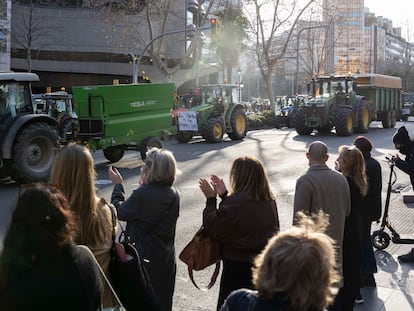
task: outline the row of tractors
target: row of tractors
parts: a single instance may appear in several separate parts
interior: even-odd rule
[[[181,143],[189,142],[196,135],[200,135],[209,142],[221,142],[225,133],[233,140],[242,140],[247,134],[247,120],[245,112],[238,98],[238,85],[209,85],[200,88],[201,102],[196,106],[188,108],[178,106],[174,99],[175,85],[171,83],[161,83],[72,87],[72,95],[62,92],[35,95],[31,94],[30,83],[40,79],[35,73],[0,73],[0,178],[10,177],[14,180],[20,182],[48,180],[58,147],[70,141],[86,143],[92,151],[102,150],[105,157],[111,162],[119,161],[127,150],[138,150],[143,160],[149,147],[162,147],[161,139],[167,139],[172,135],[176,135],[177,141]]]
[[[368,75],[342,76],[322,76],[311,80],[308,84],[309,99],[297,101],[292,104],[282,107],[276,114],[276,127],[280,128],[283,126],[294,127],[299,135],[309,135],[315,130],[324,133],[330,133],[334,128],[337,136],[349,136],[355,133],[368,133],[369,126],[372,121],[381,121],[383,128],[391,128],[395,127],[397,120],[407,120],[409,112],[407,113],[402,105],[402,80],[398,77],[375,74]]]

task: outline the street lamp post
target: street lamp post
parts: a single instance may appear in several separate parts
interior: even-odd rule
[[[238,91],[239,95],[238,93],[239,97],[239,102],[241,102],[241,94],[242,96],[241,87],[241,75],[242,71],[240,67],[239,66],[237,73],[238,71],[238,76],[239,80],[238,82],[239,86]]]
[[[311,26],[300,28],[297,34],[297,49],[296,54],[297,52],[296,59],[296,74],[295,79],[296,89],[296,93],[298,93],[298,81],[299,63],[299,45],[300,35],[302,31],[310,29],[321,28],[327,28],[330,26],[328,25],[319,25],[315,26]]]

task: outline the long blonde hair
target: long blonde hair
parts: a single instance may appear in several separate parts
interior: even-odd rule
[[[362,195],[365,196],[367,192],[368,188],[368,180],[366,174],[365,162],[364,157],[361,151],[355,146],[350,146],[343,145],[339,147],[339,153],[343,160],[343,164],[340,168],[343,175],[346,176],[351,176],[354,178],[355,182],[359,188]]]
[[[51,182],[56,183],[66,196],[74,213],[78,227],[77,238],[76,243],[83,244],[93,247],[105,243],[109,233],[112,229],[110,210],[101,207],[105,204],[100,204],[100,200],[97,196],[95,186],[95,177],[96,173],[94,167],[93,159],[89,149],[83,146],[75,144],[69,144],[58,153],[53,166],[51,174]],[[101,208],[97,208],[99,204]]]

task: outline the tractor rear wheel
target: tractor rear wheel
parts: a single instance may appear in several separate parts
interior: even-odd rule
[[[111,147],[105,148],[103,151],[103,153],[106,159],[112,163],[114,162],[118,162],[123,157],[125,150],[122,146],[113,146]]]
[[[142,142],[140,146],[140,150],[141,158],[144,162],[145,160],[147,151],[153,147],[159,148],[160,149],[162,148],[162,144],[160,140],[152,136],[145,138]]]
[[[352,112],[350,109],[344,108],[339,108],[335,113],[335,124],[336,134],[339,136],[349,136],[353,134],[353,119]]]
[[[294,121],[296,132],[300,135],[309,135],[313,130],[314,129],[305,126],[305,117],[306,111],[303,109],[298,109],[294,115]]]
[[[247,131],[247,119],[246,115],[244,111],[241,107],[236,107],[233,111],[231,115],[230,122],[232,132],[229,132],[228,135],[232,140],[239,140],[243,139],[246,135]]]
[[[52,125],[45,123],[33,123],[22,129],[20,134],[16,137],[13,153],[13,160],[14,164],[11,174],[12,179],[19,182],[36,181],[47,181],[49,177],[55,159],[58,140],[58,135],[57,131]]]
[[[208,119],[203,137],[210,143],[217,143],[222,141],[224,133],[224,124],[222,120],[222,118],[218,117],[216,118],[212,118]]]
[[[356,128],[356,132],[361,133],[367,133],[368,131],[370,121],[369,108],[367,100],[363,99],[361,102],[359,106],[358,113],[358,127]]]
[[[190,141],[192,139],[193,135],[192,133],[188,132],[178,131],[176,135],[176,140],[180,143],[186,143]]]

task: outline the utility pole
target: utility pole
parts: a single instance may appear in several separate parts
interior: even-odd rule
[[[297,44],[296,67],[296,74],[295,79],[296,89],[296,93],[300,92],[299,91],[298,82],[299,62],[299,55],[300,57],[299,49],[299,45],[300,35],[302,31],[311,29],[320,28],[327,28],[330,26],[328,25],[318,25],[316,26],[311,26],[300,28],[297,34]]]

